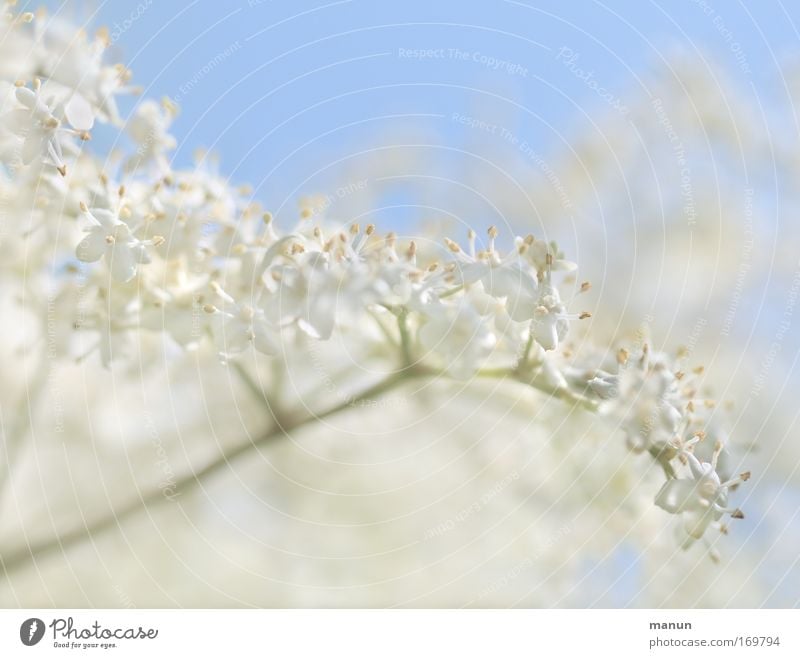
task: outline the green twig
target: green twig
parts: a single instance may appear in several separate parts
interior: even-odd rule
[[[335,414],[363,400],[373,399],[414,376],[417,371],[411,370],[397,373],[365,390],[358,396],[319,413],[294,421],[285,421],[255,440],[243,443],[224,452],[208,464],[179,478],[171,489],[174,493],[168,497],[159,487],[113,510],[109,514],[54,538],[32,543],[16,551],[0,554],[0,564],[6,574],[27,563],[95,536],[102,532],[119,526],[124,521],[138,512],[153,505],[176,499],[176,495],[194,487],[243,456],[281,437],[310,423]]]

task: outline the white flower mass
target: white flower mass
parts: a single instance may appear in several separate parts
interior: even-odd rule
[[[179,111],[174,102],[138,98],[129,69],[108,59],[109,34],[91,36],[67,23],[16,10],[10,3],[0,25],[0,180],[5,218],[14,226],[2,250],[4,283],[27,313],[38,308],[45,338],[28,349],[47,350],[68,368],[79,367],[88,373],[105,369],[135,378],[148,349],[168,366],[210,369],[208,354],[227,375],[266,399],[277,427],[287,430],[327,420],[343,409],[392,404],[392,394],[412,382],[432,386],[430,395],[460,395],[476,380],[494,385],[487,394],[501,404],[505,390],[532,392],[561,406],[538,418],[535,404],[514,412],[541,426],[567,424],[578,413],[601,426],[605,444],[584,440],[576,428],[573,443],[587,445],[581,457],[570,447],[567,460],[578,460],[563,486],[588,505],[607,487],[623,509],[634,509],[647,487],[647,519],[674,526],[675,538],[664,550],[691,549],[691,561],[725,561],[727,535],[745,515],[736,503],[751,473],[728,471],[743,460],[728,435],[727,406],[707,390],[704,370],[677,344],[671,352],[656,350],[646,328],[620,343],[594,338],[592,323],[607,311],[588,302],[591,284],[555,241],[486,224],[443,236],[435,227],[411,238],[370,223],[340,220],[306,206],[285,226],[246,188],[232,185],[202,153],[193,167],[182,169],[171,164],[177,141],[170,131]],[[7,551],[2,561],[10,571],[47,553],[83,540],[64,526],[55,537],[30,537],[26,546]],[[558,487],[517,476],[502,481],[522,497],[541,495],[558,501]],[[334,356],[367,376],[350,385],[323,381],[321,374]],[[188,491],[207,476],[203,469],[175,467],[176,491]],[[120,522],[158,497],[145,491],[130,493],[131,508],[116,514]],[[127,136],[110,150],[96,148],[93,133],[100,128]],[[135,98],[136,110],[125,120],[117,103]],[[85,523],[89,535],[106,527],[103,515]],[[473,504],[450,525],[457,527],[478,511]],[[208,457],[209,473],[230,457]],[[96,420],[113,411],[100,404],[92,410]],[[189,394],[176,417],[192,411]],[[641,486],[654,472],[659,476],[655,486]],[[497,429],[498,455],[506,450]],[[647,296],[647,279],[636,286]],[[291,406],[293,392],[303,401]],[[543,554],[552,546],[538,541]],[[152,384],[147,394],[160,397]],[[302,515],[300,499],[293,512]]]

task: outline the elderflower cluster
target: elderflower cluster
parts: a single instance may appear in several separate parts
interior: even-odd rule
[[[730,473],[727,437],[720,427],[719,413],[713,400],[698,398],[698,383],[704,369],[700,366],[687,374],[681,366],[687,355],[683,350],[675,359],[664,353],[653,353],[645,341],[634,355],[622,347],[616,355],[616,362],[609,370],[597,369],[584,375],[588,391],[603,401],[604,409],[620,424],[629,449],[636,453],[648,452],[662,467],[668,479],[654,498],[656,505],[665,511],[682,517],[681,543],[687,547],[698,539],[703,539],[709,546],[713,558],[717,555],[705,533],[710,526],[725,534],[728,528],[722,521],[727,514],[736,519],[744,517],[740,509],[728,506],[729,493],[751,477],[748,471],[735,476]]]
[[[169,131],[178,109],[170,102],[142,101],[127,121],[120,116],[115,97],[133,92],[127,67],[106,61],[107,35],[101,31],[93,39],[44,14],[13,14],[10,2],[0,22],[0,182],[4,213],[21,226],[3,252],[4,275],[16,275],[25,287],[25,298],[64,310],[47,318],[48,323],[68,319],[56,328],[60,353],[75,357],[76,344],[85,345],[107,366],[125,356],[126,346],[136,332],[156,332],[184,350],[212,347],[224,361],[256,352],[279,359],[301,337],[324,342],[340,331],[379,341],[385,355],[398,357],[401,368],[466,379],[491,369],[619,418],[631,451],[650,453],[668,476],[655,501],[664,511],[683,516],[687,538],[701,538],[711,524],[723,529],[723,515],[742,516],[728,505],[729,494],[748,474],[732,477],[723,470],[725,449],[722,440],[709,438],[711,419],[696,411],[695,393],[674,364],[644,346],[635,358],[623,349],[610,367],[590,369],[570,360],[564,347],[572,321],[590,317],[589,312],[569,313],[568,304],[590,284],[574,285],[575,264],[565,260],[555,244],[529,235],[504,242],[494,226],[481,236],[470,230],[463,244],[447,238],[438,247],[381,233],[372,225],[328,221],[304,212],[290,229],[281,231],[270,213],[248,198],[248,190],[234,188],[203,159],[193,170],[174,170],[169,153],[177,144]],[[97,121],[120,127],[132,144],[130,154],[106,159],[93,155],[87,145]],[[363,332],[365,325],[380,327],[380,332]]]

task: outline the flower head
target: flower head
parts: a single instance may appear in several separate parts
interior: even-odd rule
[[[84,215],[94,223],[85,230],[87,234],[76,247],[76,254],[79,260],[86,262],[95,262],[104,257],[114,279],[121,282],[129,281],[136,275],[139,265],[150,263],[147,247],[160,244],[163,240],[157,236],[150,240],[141,240],[136,237],[127,223],[120,219],[119,214],[124,211],[124,204],[116,211],[100,208],[89,208],[83,203],[81,209]]]
[[[669,513],[682,515],[688,543],[701,538],[711,524],[719,521],[724,515],[729,514],[734,518],[744,518],[740,509],[728,507],[729,492],[732,487],[748,480],[751,473],[746,472],[730,480],[722,482],[717,470],[718,458],[724,447],[720,441],[715,444],[710,462],[702,462],[692,453],[692,446],[702,439],[700,435],[695,437],[679,447],[679,458],[688,465],[689,477],[668,479],[656,496],[654,503]]]

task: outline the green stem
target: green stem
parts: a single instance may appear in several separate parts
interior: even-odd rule
[[[6,458],[0,469],[0,493],[11,479],[13,468],[17,461],[25,439],[31,428],[33,410],[44,391],[48,374],[47,361],[44,361],[38,368],[31,381],[26,384],[24,395],[20,403],[15,408],[15,420],[8,423],[9,427],[5,435],[5,454]]]
[[[506,368],[480,369],[477,374],[480,377],[511,380],[528,386],[548,395],[570,403],[579,405],[591,411],[597,411],[597,402],[564,388],[554,387],[535,374],[523,372],[516,368],[510,369]]]
[[[517,365],[517,370],[521,372],[525,370],[529,366],[528,362],[533,344],[534,340],[532,326],[529,329],[529,337],[525,346],[523,354],[519,361]]]
[[[439,299],[443,299],[451,296],[459,292],[464,289],[464,285],[459,285],[451,289],[438,295]]]
[[[6,575],[23,565],[49,554],[69,547],[91,538],[104,531],[120,526],[125,520],[150,506],[160,504],[168,500],[176,500],[176,496],[198,485],[204,480],[219,472],[236,460],[303,426],[336,414],[362,401],[374,399],[404,382],[421,377],[440,376],[441,372],[418,366],[411,365],[370,387],[355,397],[340,403],[322,412],[296,420],[279,418],[273,413],[276,424],[272,429],[255,440],[243,443],[228,450],[199,470],[189,473],[178,479],[173,488],[173,494],[168,496],[159,488],[145,494],[106,515],[57,537],[30,544],[13,552],[0,555],[0,562]],[[516,369],[503,368],[478,371],[478,376],[509,379],[526,384],[554,397],[595,410],[595,404],[566,390],[550,387],[535,377],[524,379]],[[263,391],[255,385],[241,366],[237,365],[237,370],[245,374],[244,381],[252,384],[251,388],[264,400]]]
[[[242,381],[259,401],[266,401],[267,399],[265,392],[263,390],[252,377],[241,361],[235,360],[231,364],[233,369],[236,371]]]
[[[372,311],[368,311],[371,316],[375,321],[384,336],[391,345],[396,346],[397,344],[397,339],[389,330],[386,326],[381,320],[378,314]]]
[[[27,563],[59,550],[63,550],[84,540],[89,539],[106,530],[120,526],[122,522],[144,509],[176,498],[181,493],[196,486],[209,477],[217,473],[241,457],[285,435],[310,423],[338,413],[358,402],[373,399],[401,383],[424,371],[412,370],[400,371],[365,390],[358,396],[319,413],[298,420],[279,423],[268,432],[255,440],[243,443],[228,450],[199,470],[193,471],[178,479],[171,489],[174,493],[167,497],[161,487],[151,491],[113,510],[106,515],[54,538],[32,543],[16,551],[0,554],[0,564],[7,575],[15,569]]]

